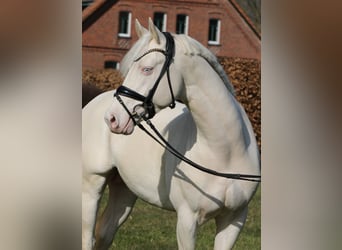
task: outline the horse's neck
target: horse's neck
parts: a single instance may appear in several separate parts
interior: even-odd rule
[[[187,64],[191,67],[183,76],[184,78],[186,96],[184,100],[192,114],[197,127],[198,135],[198,139],[207,144],[208,147],[218,153],[222,153],[223,156],[239,153],[243,153],[246,148],[246,144],[244,139],[246,131],[244,126],[240,108],[235,99],[226,87],[219,76],[202,57],[196,57],[196,62]]]

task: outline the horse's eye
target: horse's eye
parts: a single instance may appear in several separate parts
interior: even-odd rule
[[[145,75],[150,75],[153,71],[153,67],[143,67],[142,69],[142,73]]]

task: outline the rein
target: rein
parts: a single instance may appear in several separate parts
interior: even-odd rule
[[[158,78],[146,97],[133,90],[121,85],[113,95],[124,108],[136,125],[154,140],[173,155],[197,169],[206,173],[230,179],[249,181],[254,182],[261,182],[261,176],[259,175],[240,174],[230,173],[221,173],[204,167],[194,162],[183,155],[167,142],[161,134],[155,127],[150,120],[155,114],[154,105],[152,101],[155,92],[161,80],[165,73],[167,74],[168,83],[172,100],[171,104],[169,105],[170,109],[175,107],[175,100],[171,84],[169,69],[173,59],[175,52],[174,40],[171,34],[167,32],[163,32],[166,38],[166,51],[157,48],[149,50],[133,61],[136,62],[146,55],[153,52],[158,52],[163,54],[166,58]],[[136,105],[133,109],[133,113],[131,113],[122,100],[120,95],[142,102],[142,104]],[[156,136],[149,132],[141,123],[143,119],[150,127]],[[138,112],[139,110],[143,112]]]

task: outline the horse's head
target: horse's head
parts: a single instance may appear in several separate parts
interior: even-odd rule
[[[149,18],[149,30],[143,28],[137,20],[136,23],[136,29],[139,39],[122,61],[121,70],[125,77],[123,84],[115,91],[113,103],[106,113],[105,118],[106,122],[113,133],[130,134],[134,131],[134,125],[140,122],[141,119],[146,120],[151,118],[160,110],[168,106],[172,107],[176,97],[180,94],[182,87],[182,78],[174,62],[175,49],[173,37],[168,33],[161,33]]]

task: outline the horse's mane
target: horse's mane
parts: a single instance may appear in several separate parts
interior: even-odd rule
[[[186,35],[178,35],[172,34],[175,40],[176,46],[179,45],[183,48],[184,54],[190,56],[199,56],[206,60],[208,63],[215,71],[220,77],[227,88],[234,96],[235,94],[234,88],[229,80],[224,70],[213,53],[201,44],[194,39]],[[127,75],[128,71],[131,66],[133,62],[142,52],[142,48],[148,45],[151,38],[150,34],[146,34],[140,38],[129,51],[125,56],[121,63],[120,71],[124,77]]]
[[[229,80],[224,70],[218,61],[216,57],[210,50],[205,47],[200,43],[194,39],[186,35],[175,35],[174,38],[176,42],[177,43],[182,46],[186,55],[193,56],[199,56],[206,60],[208,63],[216,72],[220,77],[229,91],[234,95],[235,95],[234,87],[233,86]]]

